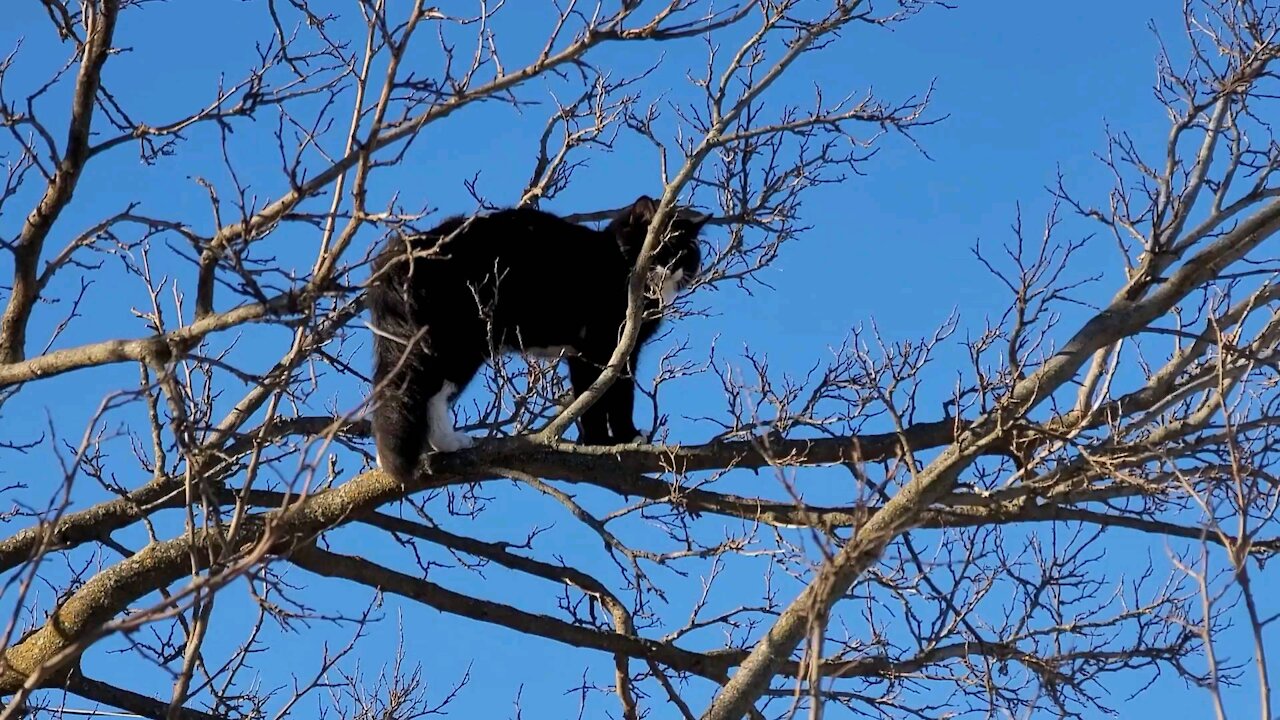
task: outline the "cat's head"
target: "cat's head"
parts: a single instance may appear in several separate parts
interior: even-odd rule
[[[657,274],[680,288],[688,284],[699,270],[701,258],[698,237],[703,226],[711,219],[710,215],[683,207],[677,209],[665,232],[660,235],[660,243],[654,255],[652,267]],[[627,259],[633,263],[637,260],[644,243],[649,227],[657,211],[658,202],[649,196],[641,196],[630,206],[622,210],[608,226],[608,231],[613,234]]]

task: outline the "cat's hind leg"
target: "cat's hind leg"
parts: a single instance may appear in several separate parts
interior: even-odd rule
[[[427,443],[437,452],[453,452],[474,447],[474,439],[454,427],[451,409],[456,396],[468,385],[483,361],[473,358],[451,358],[447,359],[431,358],[431,364],[439,380],[430,387],[432,391],[427,402]]]
[[[425,431],[428,421],[428,397],[423,390],[432,381],[427,372],[424,353],[418,347],[406,351],[405,345],[382,338],[375,338],[377,353],[374,377],[375,399],[372,415],[372,426],[378,466],[401,482],[406,482],[413,476],[424,447]]]
[[[451,410],[453,401],[459,392],[458,385],[446,379],[440,383],[439,388],[430,398],[427,404],[428,416],[427,442],[437,452],[453,452],[473,447],[474,443],[472,438],[454,428]]]
[[[402,482],[406,482],[413,477],[423,451],[430,449],[440,452],[452,452],[473,447],[473,439],[454,429],[450,408],[454,398],[470,377],[462,378],[442,372],[442,365],[433,357],[420,350],[414,350],[405,357],[380,357],[379,369],[393,368],[389,371],[375,372],[375,382],[379,388],[373,414],[373,426],[378,466]]]

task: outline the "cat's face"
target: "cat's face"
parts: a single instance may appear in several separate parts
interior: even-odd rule
[[[653,268],[658,284],[666,287],[664,295],[671,293],[687,285],[698,272],[700,265],[699,233],[711,216],[688,208],[680,208],[676,212],[661,240],[653,259]],[[641,196],[628,208],[622,211],[609,226],[626,256],[633,262],[638,258],[651,222],[656,212],[658,202],[647,196]]]

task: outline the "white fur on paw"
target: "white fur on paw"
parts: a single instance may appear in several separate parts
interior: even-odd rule
[[[428,441],[437,452],[455,452],[460,450],[472,448],[474,445],[474,440],[469,436],[455,430],[432,435]]]

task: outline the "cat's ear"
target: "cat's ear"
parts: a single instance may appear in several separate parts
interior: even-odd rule
[[[632,205],[629,214],[629,218],[632,224],[646,226],[651,222],[657,210],[657,201],[646,195],[641,195]]]
[[[677,217],[693,225],[695,230],[700,228],[713,218],[711,214],[701,212],[689,207],[679,209]]]

